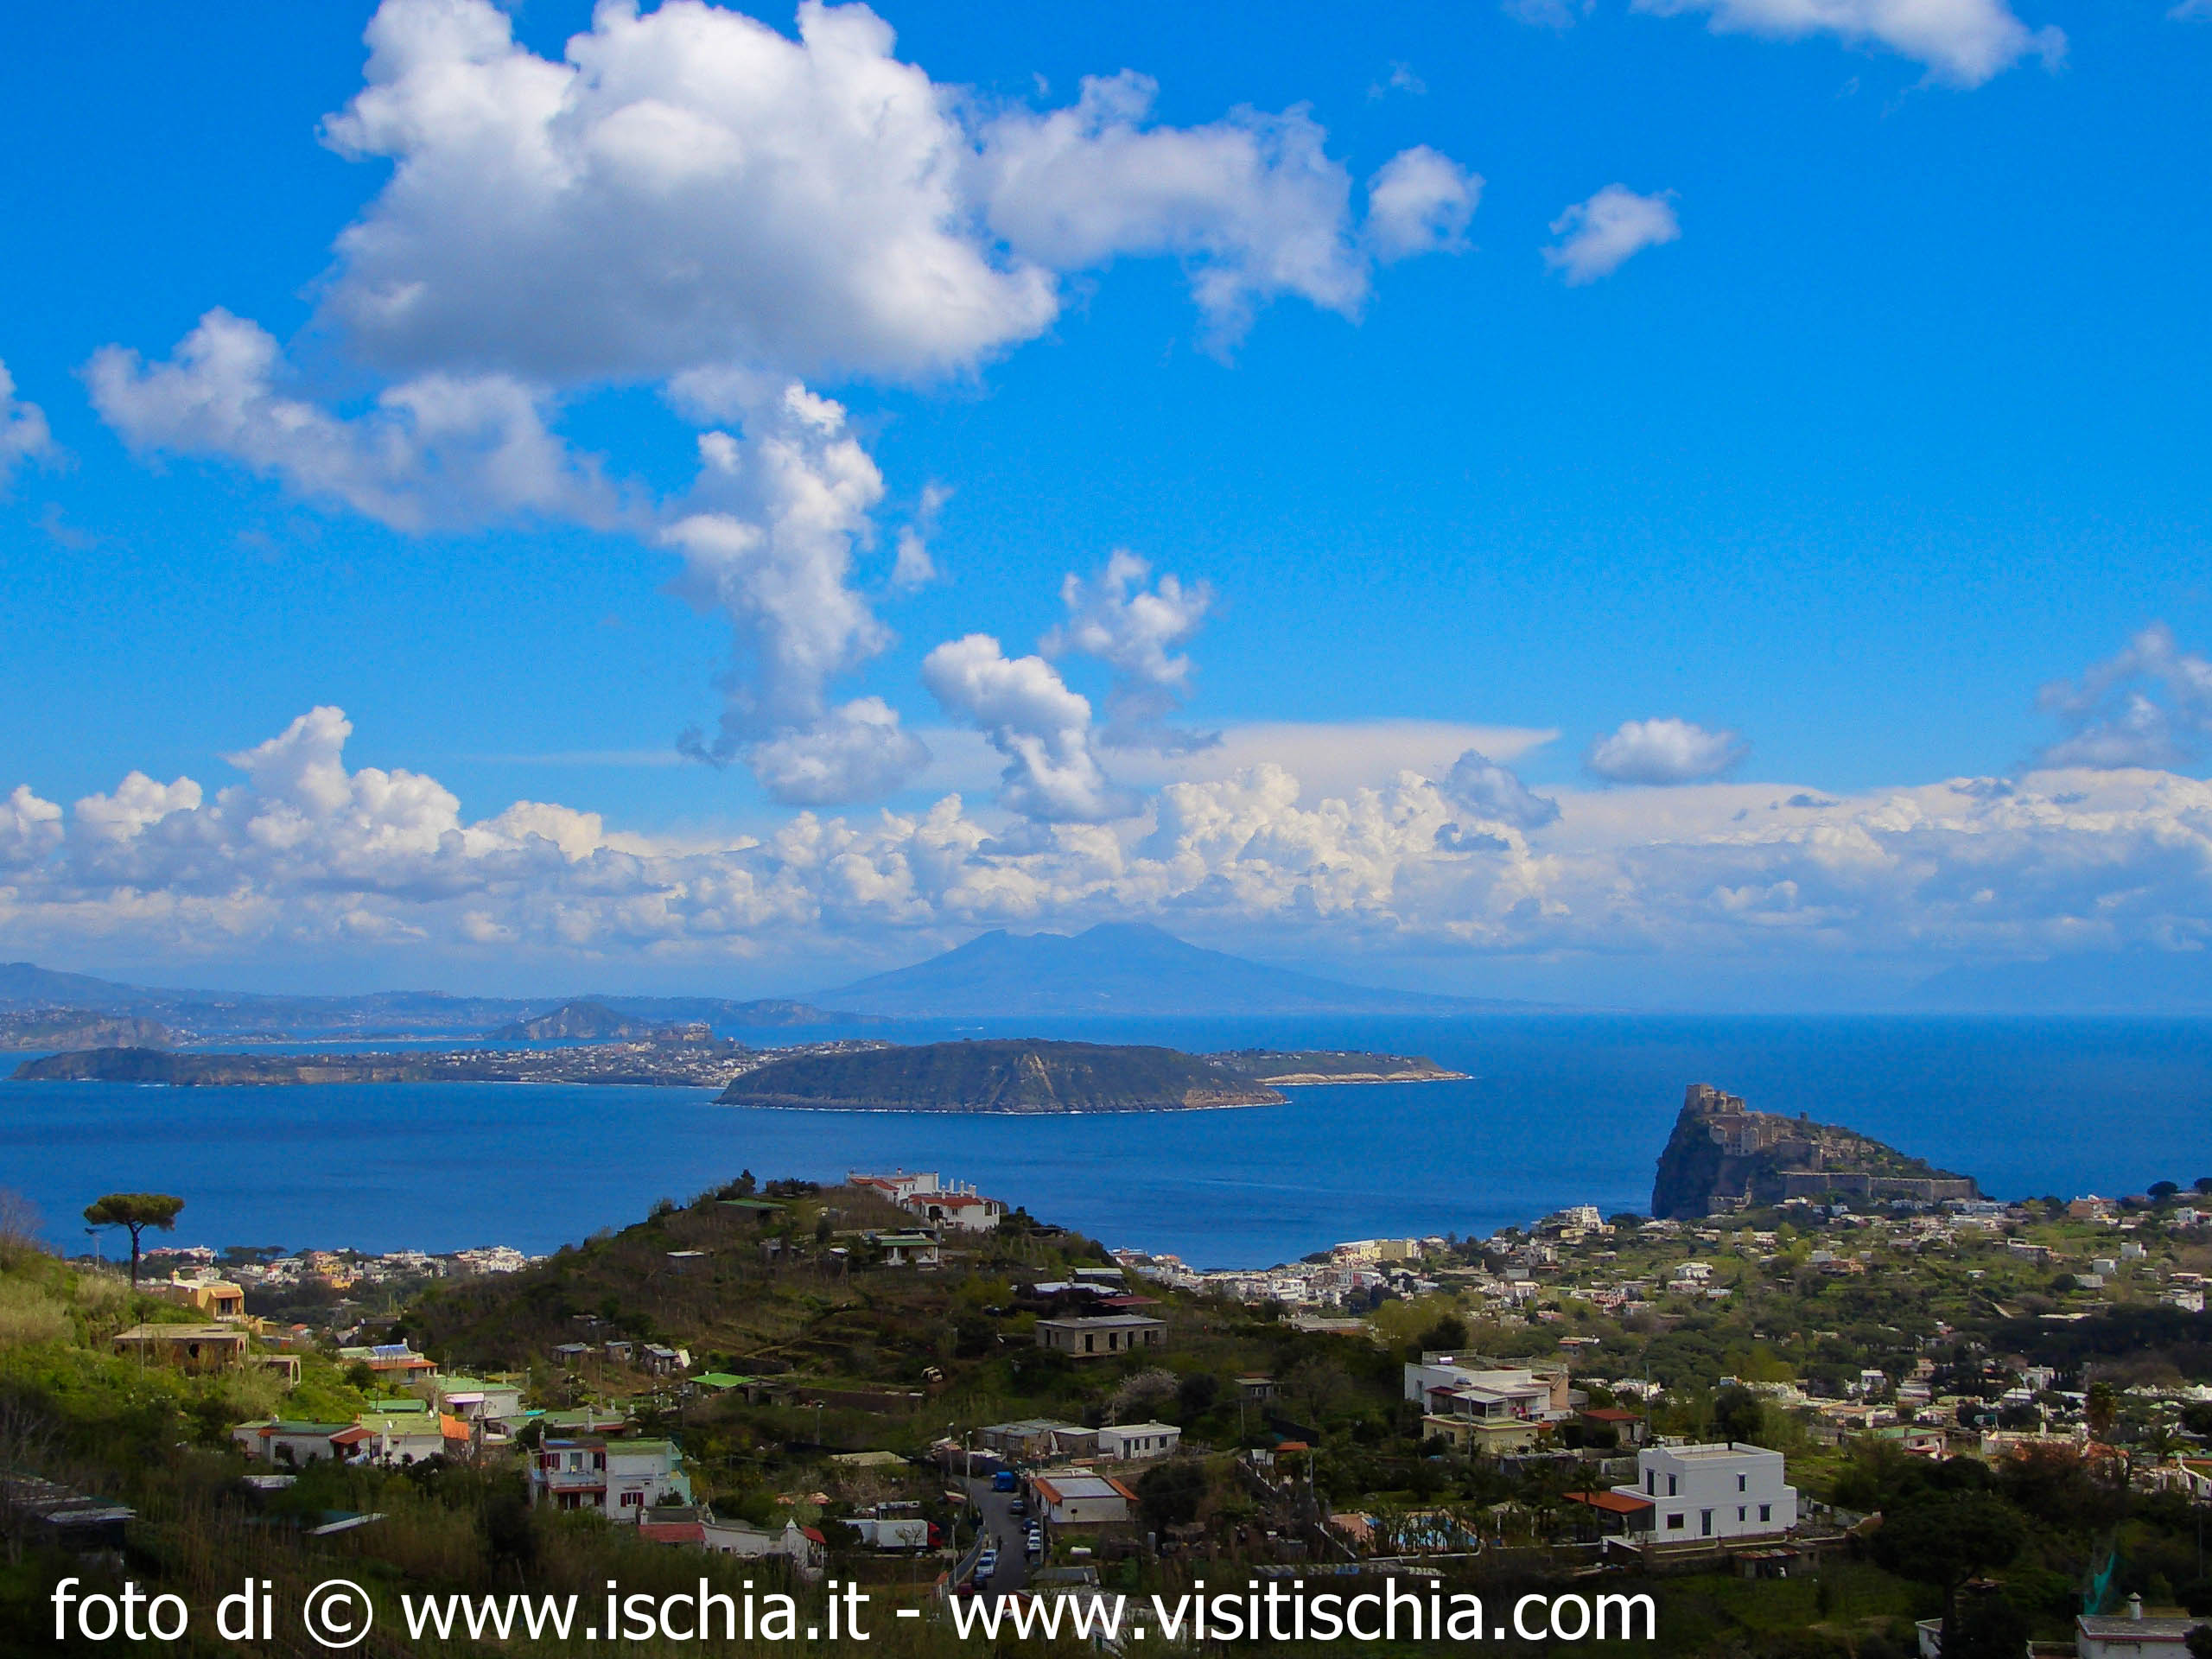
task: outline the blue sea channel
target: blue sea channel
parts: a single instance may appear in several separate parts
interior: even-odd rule
[[[1466,1083],[1300,1088],[1284,1106],[1212,1111],[1046,1117],[778,1111],[719,1107],[705,1090],[501,1084],[378,1084],[258,1088],[0,1083],[0,1183],[32,1198],[58,1246],[86,1248],[73,1217],[93,1196],[115,1190],[163,1190],[188,1200],[174,1243],[443,1250],[503,1243],[537,1253],[640,1217],[658,1198],[685,1198],[739,1173],[835,1180],[850,1170],[934,1169],[1110,1244],[1175,1252],[1198,1268],[1268,1265],[1361,1236],[1485,1233],[1579,1202],[1611,1212],[1648,1207],[1653,1167],[1688,1082],[1708,1081],[1772,1109],[1851,1126],[1979,1179],[1995,1196],[2127,1192],[2212,1173],[2212,1020],[1649,1017],[1574,1014],[1476,1019],[1148,1021],[1030,1029],[914,1026],[900,1039],[1030,1034],[1221,1049],[1246,1046],[1368,1048],[1426,1055],[1471,1075]]]

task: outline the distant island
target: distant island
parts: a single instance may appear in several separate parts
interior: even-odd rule
[[[10,1077],[12,1082],[83,1081],[177,1086],[296,1086],[378,1083],[548,1083],[716,1087],[762,1060],[761,1052],[732,1041],[704,1037],[588,1045],[548,1050],[461,1049],[416,1052],[296,1054],[166,1051],[139,1047],[103,1047],[49,1055],[22,1063]]]
[[[1367,1053],[1252,1051],[1198,1056],[1165,1047],[1021,1039],[994,1039],[864,1049],[775,1059],[735,1077],[720,1098],[725,1104],[804,1109],[1039,1114],[1185,1110],[1284,1103],[1283,1086],[1333,1082],[1427,1081],[1460,1077],[1425,1059]]]
[[[1694,1219],[1748,1205],[1769,1205],[1794,1198],[1884,1200],[1900,1198],[1923,1204],[1980,1197],[1974,1180],[1944,1171],[1849,1128],[1816,1123],[1806,1117],[1751,1111],[1743,1099],[1704,1084],[1692,1084],[1660,1159],[1655,1181],[1651,1214],[1660,1219]]]
[[[1208,1057],[1272,1087],[1281,1088],[1341,1084],[1389,1084],[1466,1080],[1468,1074],[1445,1068],[1425,1058],[1357,1051],[1282,1051],[1252,1049],[1222,1053]]]
[[[1310,1084],[1437,1081],[1462,1077],[1425,1058],[1358,1052],[1253,1050],[1198,1056],[1167,1048],[1021,1039],[895,1046],[866,1039],[824,1041],[765,1051],[709,1035],[702,1027],[645,1027],[643,1036],[553,1048],[469,1048],[394,1052],[277,1053],[105,1046],[41,1056],[19,1064],[10,1082],[96,1082],[171,1086],[289,1086],[396,1083],[553,1083],[722,1088],[724,1103],[834,1109],[1008,1112],[1135,1111],[1281,1103],[1281,1089]],[[603,1010],[555,1022],[572,1030],[599,1027]]]

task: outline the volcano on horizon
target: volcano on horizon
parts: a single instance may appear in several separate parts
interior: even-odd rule
[[[1150,924],[1101,924],[1073,936],[1044,932],[1024,936],[994,930],[931,959],[817,994],[825,1008],[902,1018],[1053,1016],[1230,1016],[1274,1014],[1448,1015],[1534,1009],[1537,1004],[1458,997],[1355,985],[1268,965],[1189,944]]]

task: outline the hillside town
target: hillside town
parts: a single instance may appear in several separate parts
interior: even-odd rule
[[[2212,1618],[2212,1584],[2180,1541],[2212,1495],[2212,1341],[2199,1334],[2212,1260],[2212,1193],[2166,1182],[2122,1198],[1790,1198],[1682,1222],[1572,1206],[1484,1238],[1362,1239],[1263,1271],[1196,1271],[1171,1255],[1099,1248],[940,1172],[855,1171],[839,1185],[741,1179],[617,1234],[540,1259],[497,1247],[452,1255],[149,1251],[132,1320],[110,1324],[105,1349],[140,1376],[168,1372],[185,1393],[267,1402],[216,1426],[242,1491],[271,1514],[313,1512],[365,1550],[397,1513],[390,1485],[467,1470],[512,1486],[529,1526],[609,1522],[640,1546],[772,1568],[801,1588],[857,1575],[919,1608],[1120,1593],[1222,1572],[1441,1574],[1440,1582],[1598,1573],[1635,1583],[1732,1580],[1862,1599],[1853,1643],[1940,1643],[1944,1618],[1967,1618],[1883,1541],[1911,1507],[1985,1491],[2036,1539],[2044,1567],[1993,1579],[1968,1607],[2096,1654],[2112,1620],[2182,1634]],[[2105,1517],[2101,1586],[2088,1591],[2054,1563],[2093,1554],[2065,1504]],[[53,1489],[41,1525],[115,1511],[113,1495]]]

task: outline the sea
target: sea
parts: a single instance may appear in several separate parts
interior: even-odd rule
[[[640,1218],[662,1197],[682,1201],[740,1173],[835,1182],[851,1172],[933,1171],[1108,1244],[1174,1254],[1198,1268],[1270,1266],[1357,1238],[1486,1234],[1586,1202],[1607,1213],[1649,1209],[1655,1164],[1689,1083],[1709,1082],[1767,1109],[1848,1126],[1975,1179],[1994,1197],[2126,1193],[2212,1174],[2212,1020],[1650,1016],[1572,1014],[1459,1019],[1254,1019],[902,1026],[899,1040],[1028,1035],[1220,1050],[1247,1047],[1365,1049],[1425,1056],[1470,1075],[1465,1082],[1301,1087],[1281,1106],[1166,1113],[1040,1116],[776,1110],[718,1106],[710,1090],[663,1087],[451,1084],[178,1088],[79,1083],[0,1083],[0,1183],[32,1200],[56,1247],[86,1249],[79,1212],[102,1192],[153,1190],[186,1198],[175,1233],[149,1243],[442,1251],[499,1243],[540,1254]]]

